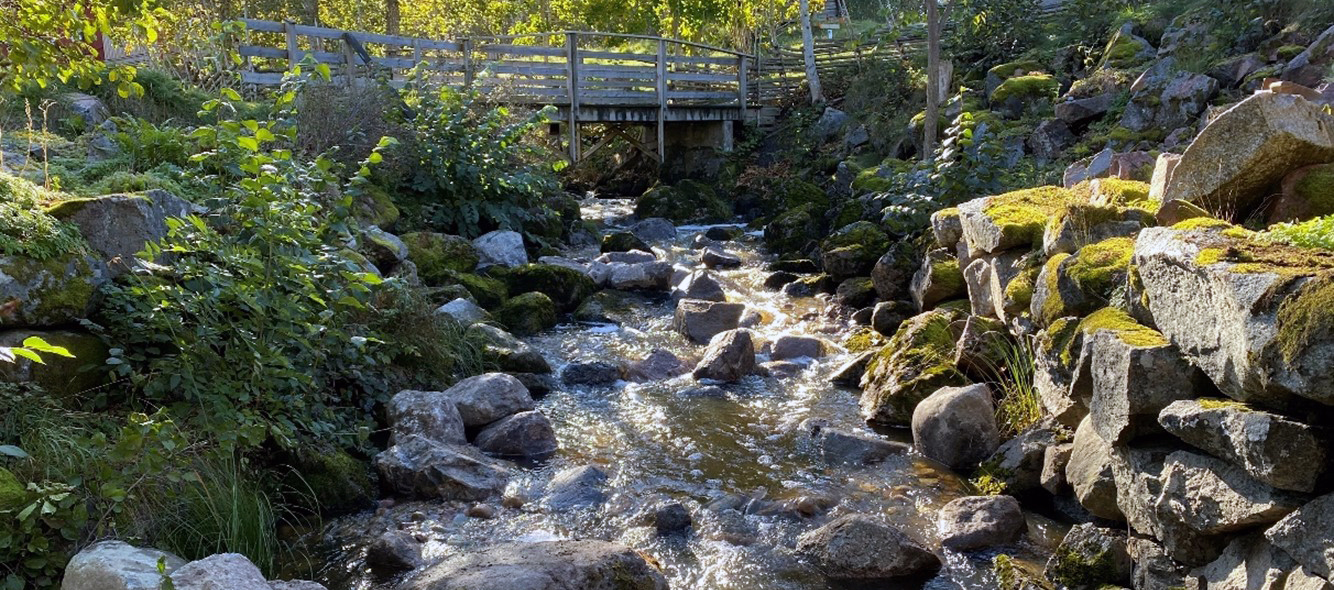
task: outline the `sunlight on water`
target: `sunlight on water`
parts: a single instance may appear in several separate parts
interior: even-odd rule
[[[796,537],[840,513],[860,512],[881,517],[929,545],[935,544],[934,510],[968,491],[958,477],[919,458],[897,457],[878,465],[863,467],[831,466],[822,461],[799,426],[807,419],[821,419],[840,429],[866,431],[857,409],[857,393],[829,385],[826,378],[849,354],[839,350],[789,379],[750,377],[716,397],[682,395],[680,391],[695,385],[688,375],[671,381],[641,384],[623,382],[604,388],[565,387],[540,399],[539,408],[550,418],[562,447],[559,454],[542,465],[518,473],[508,490],[531,500],[522,510],[505,510],[495,521],[462,517],[459,506],[411,507],[425,514],[405,526],[428,537],[428,557],[438,558],[499,541],[598,538],[623,542],[658,560],[676,590],[815,590],[829,587],[823,578],[792,555]],[[529,340],[557,369],[576,361],[641,359],[660,347],[692,362],[703,350],[671,330],[673,302],[661,295],[648,297],[623,325],[565,325]],[[726,245],[745,262],[741,269],[716,272],[732,300],[744,302],[770,320],[754,329],[762,342],[787,334],[819,335],[835,342],[847,321],[828,318],[825,302],[812,297],[795,301],[760,288],[766,273],[757,235]],[[537,503],[548,480],[563,468],[591,464],[608,471],[608,501],[600,508],[553,515],[540,510]],[[953,554],[928,588],[990,588],[995,584],[986,573],[991,555],[967,557]],[[644,513],[665,500],[684,502],[694,517],[694,532],[688,539],[658,538],[644,520]],[[390,589],[393,582],[363,576],[355,545],[332,557],[344,563],[324,576],[331,588]],[[375,531],[400,525],[407,512],[396,508],[385,515],[352,517],[330,526],[326,540],[346,530]],[[698,252],[689,248],[690,238],[705,226],[680,227],[676,243],[655,245],[667,259],[684,268],[696,267]],[[623,200],[585,201],[585,218],[613,223],[630,213],[631,203]],[[590,258],[597,254],[591,249],[571,256]]]

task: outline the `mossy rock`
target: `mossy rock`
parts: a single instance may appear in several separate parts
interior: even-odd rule
[[[884,166],[877,166],[862,171],[858,174],[851,184],[854,194],[865,194],[886,192],[892,189],[895,183],[892,178],[894,171]]]
[[[1133,34],[1128,23],[1119,28],[1113,35],[1104,48],[1102,57],[1099,63],[1099,69],[1129,69],[1138,67],[1154,55],[1155,51],[1148,41]]]
[[[610,289],[596,292],[581,303],[574,313],[574,319],[582,322],[623,324],[632,319],[634,312],[647,302],[633,293]]]
[[[600,251],[604,253],[615,252],[627,252],[633,250],[638,250],[648,252],[652,252],[652,247],[631,232],[624,231],[610,233],[602,237],[600,247]]]
[[[526,264],[503,272],[500,276],[507,286],[510,293],[540,292],[550,296],[559,311],[566,312],[574,311],[587,298],[597,291],[597,286],[587,274],[564,266],[541,264]]]
[[[799,207],[803,205],[810,204],[820,208],[828,207],[830,203],[829,197],[825,191],[815,184],[799,179],[790,179],[776,188],[775,195],[782,204],[787,208]]]
[[[941,387],[966,385],[967,378],[956,369],[953,362],[956,340],[951,324],[965,315],[960,312],[938,308],[906,320],[884,348],[870,360],[861,382],[863,392],[861,400],[862,416],[868,421],[894,426],[907,426],[911,420],[912,412],[921,401]]]
[[[1048,259],[1038,277],[1031,305],[1033,317],[1042,325],[1048,325],[1062,317],[1082,317],[1107,304],[1114,290],[1125,284],[1134,248],[1134,239],[1124,237],[1111,239],[1083,247],[1075,255],[1057,254]]]
[[[0,467],[0,513],[19,509],[27,504],[29,499],[25,484],[21,482],[7,469]]]
[[[860,326],[851,331],[843,341],[843,345],[846,350],[851,353],[861,353],[866,351],[873,350],[886,344],[887,340],[878,332],[868,326]]]
[[[1125,311],[1112,307],[1107,307],[1096,311],[1083,318],[1077,325],[1077,331],[1084,336],[1089,336],[1100,331],[1107,331],[1113,333],[1126,345],[1139,348],[1151,348],[1169,345],[1168,340],[1158,331],[1140,324]]]
[[[1088,195],[1087,200],[1094,205],[1133,206],[1154,213],[1161,204],[1149,198],[1150,184],[1141,181],[1131,180],[1112,177],[1107,177],[1082,182],[1072,189],[1082,197],[1085,190]]]
[[[785,212],[764,227],[763,236],[766,247],[771,251],[781,255],[802,253],[811,242],[819,238],[823,232],[822,228],[823,214],[813,204],[807,204]]]
[[[82,251],[72,251],[45,260],[22,256],[0,256],[0,275],[9,279],[0,283],[0,301],[8,302],[8,312],[0,315],[0,327],[29,326],[36,327],[70,325],[87,316],[91,312],[98,289],[109,279],[108,268]]]
[[[435,286],[450,284],[452,273],[467,273],[475,269],[480,259],[471,242],[462,237],[432,232],[415,232],[402,235],[400,238],[408,248],[409,258],[417,265],[418,275],[425,284]]]
[[[303,452],[294,461],[295,474],[289,485],[294,490],[304,490],[308,488],[314,494],[319,512],[327,516],[343,515],[373,507],[378,495],[378,484],[374,471],[368,462],[360,460],[342,449],[326,452]]]
[[[1014,191],[965,203],[959,207],[964,236],[972,249],[992,253],[1024,246],[1040,247],[1049,221],[1058,216],[1071,204],[1079,200],[1076,192],[1061,187],[1046,186]]]
[[[1334,214],[1334,163],[1309,166],[1292,173],[1284,180],[1282,197],[1274,204],[1268,216],[1270,222],[1285,221],[1297,221]]]
[[[1043,100],[1054,103],[1060,90],[1060,81],[1047,74],[1031,74],[1007,79],[993,91],[989,99],[992,105],[1002,105],[1013,100],[1025,106]]]
[[[506,301],[509,296],[509,291],[505,282],[496,278],[469,273],[464,273],[449,271],[443,276],[441,287],[462,287],[470,295],[472,300],[485,309],[494,310]]]
[[[830,224],[831,227],[844,227],[850,224],[865,220],[867,212],[865,203],[859,199],[850,199],[842,202],[835,206]]]
[[[706,222],[721,222],[730,219],[733,214],[730,203],[718,196],[712,188],[695,180],[684,180],[670,186],[660,184],[656,185],[639,197],[635,207],[635,215],[641,219],[661,217],[677,223]]]
[[[557,322],[557,313],[555,303],[545,293],[529,292],[511,298],[499,307],[494,315],[507,330],[518,336],[526,336],[536,334],[554,327]]]
[[[33,336],[40,337],[51,345],[65,348],[74,358],[42,353],[43,363],[35,363],[25,359],[17,359],[13,362],[0,362],[0,381],[12,383],[29,383],[37,385],[55,398],[73,400],[79,396],[107,382],[106,363],[109,353],[107,345],[98,337],[88,333],[69,330],[39,331],[17,329],[0,332],[0,346],[19,346],[26,339]]]
[[[826,272],[837,277],[867,276],[877,260],[889,249],[890,242],[887,234],[874,223],[866,221],[858,221],[842,227],[821,242],[822,260]]]
[[[1014,61],[1000,64],[988,70],[987,75],[992,76],[1002,81],[1018,76],[1025,75],[1032,72],[1039,72],[1044,69],[1043,65],[1036,60],[1028,59],[1022,59]]]
[[[400,211],[394,202],[388,191],[381,187],[373,185],[367,185],[365,189],[353,199],[353,212],[355,217],[368,225],[375,225],[387,230],[391,229],[396,224],[400,217]]]

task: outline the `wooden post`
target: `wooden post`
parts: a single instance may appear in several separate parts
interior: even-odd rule
[[[473,48],[473,40],[465,37],[462,41],[462,46],[464,74],[464,88],[471,88],[474,81]]]
[[[740,114],[743,121],[744,121],[747,107],[748,89],[747,64],[747,58],[743,56],[738,56],[738,79],[739,89],[738,87]]]
[[[355,52],[345,39],[342,44],[343,50],[343,55],[346,81],[346,85],[350,88],[354,83],[353,79],[356,73],[355,58],[356,60]]]
[[[578,63],[577,32],[566,32],[567,82],[569,109],[569,114],[567,120],[569,140],[570,162],[578,162],[580,149],[579,142],[578,112],[579,104],[579,72]]]
[[[656,140],[658,159],[660,164],[665,162],[665,127],[668,104],[667,92],[668,88],[667,77],[667,60],[666,43],[665,39],[659,39],[656,60],[656,92],[659,109],[657,117]]]
[[[286,38],[287,57],[289,62],[289,70],[296,66],[300,59],[300,51],[297,42],[296,26],[294,22],[290,20],[284,21],[283,27]]]

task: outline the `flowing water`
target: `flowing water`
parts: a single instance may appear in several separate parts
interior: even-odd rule
[[[815,590],[835,587],[793,554],[796,537],[843,513],[857,512],[880,517],[928,545],[937,548],[933,514],[942,504],[969,492],[954,473],[912,454],[869,466],[830,465],[823,461],[800,424],[816,418],[844,431],[866,431],[858,412],[858,393],[828,384],[829,373],[851,356],[838,349],[791,378],[751,377],[727,387],[725,397],[681,394],[695,384],[689,375],[661,383],[620,383],[607,387],[561,387],[539,400],[538,406],[552,422],[562,448],[556,456],[538,465],[519,469],[507,493],[529,499],[522,509],[503,509],[496,519],[467,518],[464,505],[417,502],[330,523],[319,540],[326,552],[322,579],[334,590],[380,590],[396,583],[366,574],[361,555],[367,539],[388,528],[403,528],[424,539],[427,562],[501,541],[583,538],[614,540],[636,548],[659,562],[675,590]],[[569,324],[527,340],[545,355],[557,372],[568,362],[603,360],[633,362],[662,347],[691,362],[703,349],[671,330],[673,303],[665,294],[643,297],[618,325]],[[754,329],[762,342],[786,334],[819,336],[836,343],[851,325],[833,314],[821,298],[791,299],[761,287],[766,259],[756,235],[750,234],[725,246],[744,260],[741,269],[715,271],[731,299],[762,312],[767,321]],[[606,504],[554,515],[539,508],[542,491],[556,472],[579,465],[596,465],[608,473]],[[945,554],[945,565],[935,578],[881,588],[994,588],[989,555]],[[644,515],[668,500],[684,503],[693,515],[693,532],[686,537],[658,537]],[[689,249],[690,238],[705,227],[680,227],[674,242],[654,244],[659,253],[682,268],[698,266],[698,251]],[[1030,531],[1019,556],[1037,557],[1059,532],[1050,521],[1030,516]],[[628,214],[628,201],[592,200],[585,203],[585,216],[615,227]],[[595,247],[569,253],[573,257],[596,257]],[[906,441],[906,432],[884,435]]]

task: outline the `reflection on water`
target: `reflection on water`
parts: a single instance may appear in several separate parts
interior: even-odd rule
[[[657,560],[677,590],[812,590],[832,587],[792,555],[797,536],[846,511],[880,516],[928,545],[936,546],[933,514],[939,506],[968,492],[957,476],[915,456],[899,457],[864,468],[824,464],[798,425],[813,417],[845,430],[866,430],[857,412],[857,393],[828,385],[827,376],[850,355],[839,350],[790,379],[752,377],[726,388],[726,396],[690,396],[678,392],[695,384],[689,377],[647,384],[620,383],[611,387],[563,387],[538,402],[555,428],[562,450],[543,465],[521,470],[510,484],[509,494],[529,499],[523,508],[502,510],[498,518],[488,520],[465,517],[466,506],[438,503],[415,503],[331,523],[324,532],[328,563],[321,575],[333,590],[392,588],[393,580],[377,580],[363,573],[360,550],[379,531],[402,527],[424,539],[428,560],[502,541],[565,538],[597,538],[624,542]],[[529,340],[557,369],[573,361],[642,359],[657,347],[667,349],[684,359],[697,358],[702,349],[670,329],[674,305],[666,296],[645,297],[620,325],[565,325]],[[835,341],[847,321],[830,317],[822,299],[792,300],[760,287],[765,275],[758,237],[752,234],[726,246],[745,261],[740,269],[715,271],[731,299],[762,311],[768,322],[754,329],[763,342],[785,334],[819,335]],[[608,472],[608,501],[600,508],[553,515],[538,508],[541,491],[556,472],[578,465],[596,465]],[[926,583],[928,588],[992,588],[988,555],[961,556],[947,555],[940,575]],[[694,516],[694,532],[687,539],[657,537],[644,514],[667,500],[684,503]],[[689,239],[704,227],[681,227],[676,242],[656,245],[660,254],[684,269],[697,266],[698,252],[688,249]],[[585,218],[614,224],[630,212],[630,201],[589,199],[584,206]],[[574,257],[596,257],[593,249],[570,253]]]

